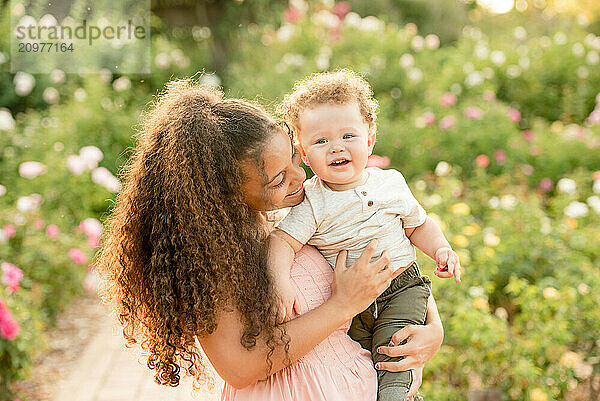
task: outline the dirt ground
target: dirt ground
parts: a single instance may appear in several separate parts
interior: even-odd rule
[[[67,378],[74,363],[81,354],[96,331],[105,321],[104,317],[108,312],[107,306],[101,305],[98,297],[94,294],[87,293],[82,296],[73,300],[60,315],[57,321],[56,327],[48,329],[45,335],[47,342],[47,349],[34,359],[29,379],[21,381],[15,384],[14,389],[23,395],[27,401],[48,401],[52,400],[61,382]]]

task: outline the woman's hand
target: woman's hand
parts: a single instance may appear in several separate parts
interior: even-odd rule
[[[360,256],[351,267],[346,267],[347,251],[343,251],[338,254],[334,271],[334,279],[332,285],[332,294],[330,302],[336,302],[341,311],[344,311],[345,315],[348,320],[368,307],[390,284],[392,279],[395,275],[391,268],[387,267],[390,262],[389,251],[384,251],[378,259],[373,262],[370,261],[377,248],[377,239],[372,239]]]
[[[407,343],[402,345],[383,346],[378,348],[378,352],[393,357],[399,357],[404,356],[405,358],[400,361],[394,362],[379,362],[379,369],[396,372],[412,370],[413,380],[407,396],[409,400],[416,394],[422,382],[423,367],[435,354],[440,347],[443,340],[443,329],[437,321],[424,325],[409,325],[398,331],[392,337],[391,344],[398,344],[407,338]]]

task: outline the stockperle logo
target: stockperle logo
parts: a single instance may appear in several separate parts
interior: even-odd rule
[[[56,69],[72,73],[93,73],[107,69],[117,73],[150,73],[150,1],[114,1],[98,0],[94,1],[64,0],[28,1],[19,0],[10,2],[11,24],[11,72],[48,73]]]

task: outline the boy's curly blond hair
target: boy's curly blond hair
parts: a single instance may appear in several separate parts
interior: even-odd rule
[[[356,100],[364,119],[369,125],[370,133],[376,133],[376,119],[378,108],[378,102],[374,99],[372,89],[368,82],[355,72],[348,69],[341,69],[331,72],[315,73],[302,80],[298,81],[294,84],[293,91],[285,96],[282,104],[277,108],[281,116],[291,125],[296,141],[299,130],[299,120],[301,112],[306,109],[322,104],[345,104]]]

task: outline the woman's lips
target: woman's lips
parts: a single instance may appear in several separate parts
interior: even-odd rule
[[[303,185],[300,185],[298,189],[295,191],[287,195],[287,197],[290,197],[296,195],[302,191],[303,189]]]

